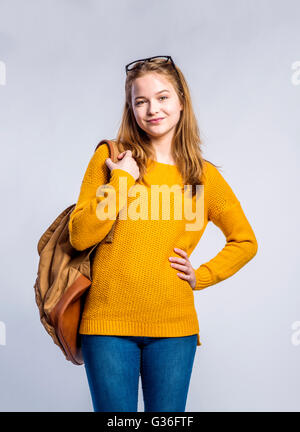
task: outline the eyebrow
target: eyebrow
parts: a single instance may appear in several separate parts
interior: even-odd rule
[[[166,91],[169,92],[171,92],[169,90],[165,89],[163,90],[162,90],[156,93],[156,95]],[[139,96],[134,98],[136,99],[135,100],[140,98],[144,98],[144,96]]]

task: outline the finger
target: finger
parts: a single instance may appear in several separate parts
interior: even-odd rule
[[[182,271],[186,273],[189,273],[189,268],[186,266],[175,263],[171,263],[170,266],[174,268]]]
[[[110,168],[112,166],[112,162],[111,158],[107,158],[105,161],[105,164]]]
[[[169,261],[173,262],[177,262],[182,264],[186,264],[187,260],[183,258],[173,257],[169,257]]]
[[[178,248],[174,248],[174,251],[180,255],[186,258],[188,257],[187,253],[183,250]]]
[[[178,276],[183,279],[185,280],[189,280],[190,278],[190,276],[182,273],[177,273],[177,277]]]

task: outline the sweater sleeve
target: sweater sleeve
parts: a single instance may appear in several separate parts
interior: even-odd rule
[[[70,216],[68,225],[69,229],[69,237],[71,245],[77,250],[82,251],[102,241],[111,229],[120,210],[125,204],[129,189],[135,182],[134,177],[126,171],[118,168],[111,170],[110,175],[110,181],[106,184],[109,173],[109,169],[104,162],[109,156],[109,151],[107,145],[103,143],[96,151],[93,155],[88,165],[82,182],[78,200],[75,207]],[[100,217],[104,212],[104,208],[108,207],[108,201],[114,203],[113,210],[115,210],[114,214],[109,216],[109,218]],[[111,187],[115,191],[115,195],[110,193],[106,196],[101,196],[106,194]],[[125,180],[125,187],[120,187],[120,179]]]
[[[209,179],[205,189],[204,185],[204,194],[207,193],[208,219],[221,229],[226,239],[226,243],[223,249],[213,258],[195,270],[196,278],[196,285],[194,290],[200,290],[224,280],[233,275],[256,255],[258,248],[258,243],[252,228],[245,214],[239,201],[231,188],[219,171],[211,164],[209,170]]]

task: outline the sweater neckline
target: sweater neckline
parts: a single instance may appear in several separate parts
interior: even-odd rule
[[[160,165],[166,167],[177,168],[176,164],[170,164],[159,162],[153,159],[149,158],[149,161],[151,161],[158,165]]]

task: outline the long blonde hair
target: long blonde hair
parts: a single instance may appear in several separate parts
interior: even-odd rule
[[[200,134],[196,118],[193,109],[189,89],[186,81],[179,67],[175,65],[176,71],[170,62],[163,64],[153,60],[150,62],[145,62],[135,69],[128,71],[125,84],[125,104],[120,126],[115,141],[120,151],[131,150],[132,156],[136,161],[139,167],[140,175],[137,181],[147,183],[143,178],[146,173],[148,158],[155,159],[155,154],[154,150],[150,145],[150,139],[146,133],[140,128],[136,121],[132,106],[131,95],[132,87],[134,80],[150,72],[155,72],[161,74],[170,81],[178,95],[179,99],[183,106],[180,119],[177,123],[171,146],[171,153],[177,167],[182,177],[184,186],[187,184],[192,185],[192,195],[194,196],[196,192],[196,184],[203,184],[203,161]]]

